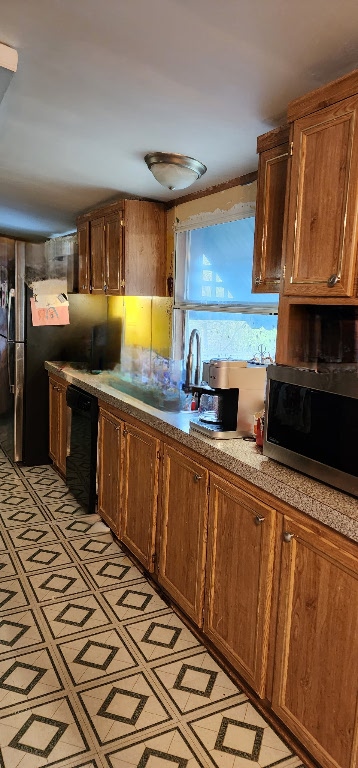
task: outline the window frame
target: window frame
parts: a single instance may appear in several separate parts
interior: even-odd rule
[[[278,314],[278,302],[256,302],[252,304],[248,302],[231,302],[225,301],[220,303],[200,302],[195,302],[179,299],[177,295],[184,296],[186,273],[185,264],[178,269],[178,258],[186,260],[188,256],[188,249],[190,245],[190,233],[195,230],[242,219],[255,217],[256,207],[256,202],[236,204],[232,210],[224,211],[206,212],[174,224],[174,300],[173,309],[218,312],[226,312],[254,314]],[[186,237],[178,236],[186,233]]]

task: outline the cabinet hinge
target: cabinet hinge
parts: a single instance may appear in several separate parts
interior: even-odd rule
[[[123,219],[121,219],[120,222],[120,226],[123,227],[125,226],[125,223]]]
[[[209,495],[210,489],[208,484],[207,489],[207,495]]]
[[[160,460],[161,458],[161,454],[159,450],[157,452],[157,459]]]
[[[293,141],[291,141],[290,145],[290,149],[289,156],[292,156],[293,154]]]
[[[283,278],[285,278],[286,270],[286,263],[283,267],[282,274]]]
[[[121,288],[125,288],[125,281],[123,278],[120,283]]]
[[[153,553],[151,557],[151,560],[154,565],[156,562],[157,556],[156,558],[156,553]]]

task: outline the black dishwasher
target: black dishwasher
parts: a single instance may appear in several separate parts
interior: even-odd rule
[[[67,389],[66,396],[67,405],[71,410],[70,449],[66,461],[66,482],[69,489],[81,506],[90,513],[94,513],[96,508],[96,477],[97,455],[98,411],[98,403],[97,398],[70,384]]]

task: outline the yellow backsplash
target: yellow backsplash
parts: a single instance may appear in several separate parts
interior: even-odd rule
[[[128,347],[139,347],[152,350],[163,357],[169,358],[171,353],[172,319],[173,300],[169,298],[149,297],[120,297],[110,296],[108,300],[108,320],[122,319],[122,345]]]

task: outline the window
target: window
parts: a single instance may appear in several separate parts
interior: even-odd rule
[[[252,214],[235,220],[177,232],[176,238],[175,327],[177,357],[184,359],[188,346],[188,340],[192,329],[197,328],[201,336],[203,360],[228,357],[247,360],[275,357],[277,318],[277,294],[251,294],[255,218]]]

